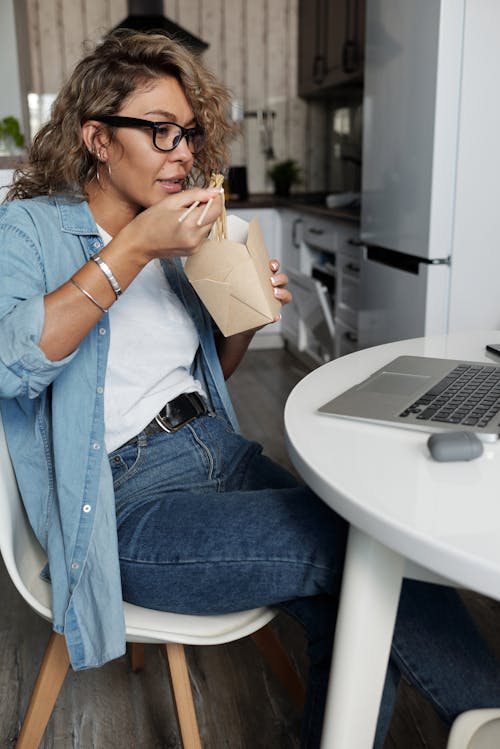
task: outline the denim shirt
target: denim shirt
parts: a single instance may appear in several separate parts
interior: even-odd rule
[[[50,571],[54,630],[65,635],[72,666],[76,670],[100,665],[125,653],[125,632],[119,568],[113,484],[104,442],[104,388],[109,339],[109,317],[105,313],[75,351],[61,361],[49,361],[39,347],[44,321],[44,296],[64,283],[103,245],[87,202],[64,198],[46,197],[14,201],[0,206],[0,407],[8,445],[23,501],[36,536],[47,553]],[[170,286],[179,296],[197,326],[200,342],[192,373],[201,381],[213,410],[224,414],[236,428],[236,421],[216,351],[212,321],[184,275],[180,261],[163,260],[162,265]]]

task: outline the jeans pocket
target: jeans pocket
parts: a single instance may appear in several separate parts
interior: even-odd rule
[[[141,448],[138,440],[134,440],[133,442],[122,447],[113,452],[109,457],[113,480],[113,484],[115,491],[121,487],[137,470],[141,454]]]

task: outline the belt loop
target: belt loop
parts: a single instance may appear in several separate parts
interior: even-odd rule
[[[144,447],[147,446],[148,440],[147,434],[144,430],[137,435],[138,447],[139,449]]]

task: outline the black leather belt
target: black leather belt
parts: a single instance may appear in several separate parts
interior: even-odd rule
[[[147,435],[158,433],[162,431],[171,432],[175,432],[187,423],[208,412],[206,401],[197,393],[193,392],[181,394],[165,405],[161,410],[145,428],[144,431]]]

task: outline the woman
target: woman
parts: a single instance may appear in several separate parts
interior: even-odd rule
[[[21,492],[38,539],[48,552],[55,630],[64,633],[74,669],[97,666],[124,653],[123,599],[146,607],[197,614],[220,613],[271,604],[281,607],[304,624],[309,640],[310,667],[302,746],[319,746],[346,532],[345,524],[305,487],[261,454],[261,447],[240,437],[224,382],[243,357],[254,331],[222,338],[184,276],[180,257],[195,253],[222,209],[219,195],[205,186],[211,172],[224,168],[231,129],[227,122],[228,92],[188,53],[162,35],[125,32],[110,35],[79,64],[56,100],[50,122],[37,134],[26,169],[18,174],[0,214],[0,389],[2,416]],[[500,703],[500,687],[495,663],[451,590],[414,584],[403,592],[376,743],[382,746],[401,672],[420,686],[449,720],[466,707]],[[271,279],[277,298],[287,304],[286,277],[273,261]],[[480,670],[479,684],[456,686],[473,667]],[[178,221],[197,200],[200,205]]]

